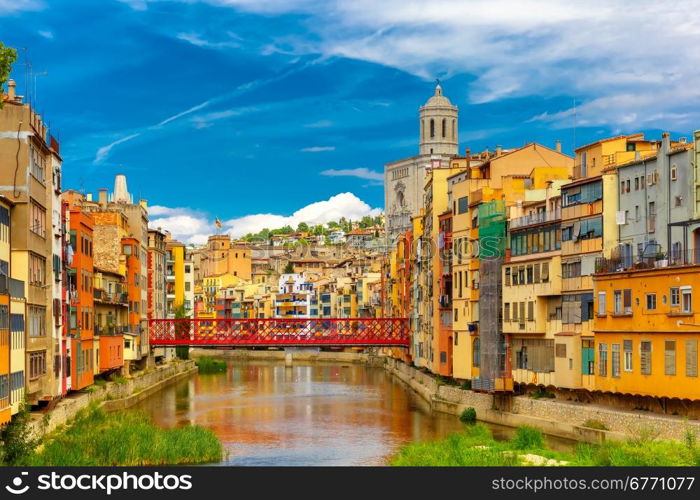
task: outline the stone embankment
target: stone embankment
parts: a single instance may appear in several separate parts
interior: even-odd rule
[[[460,415],[465,408],[472,407],[476,409],[478,420],[508,426],[532,425],[540,428],[547,434],[559,437],[581,441],[593,442],[608,439],[623,439],[644,433],[667,439],[682,439],[689,428],[700,436],[700,422],[687,420],[677,417],[630,411],[550,399],[534,399],[527,396],[513,396],[509,402],[509,412],[496,409],[493,395],[465,390],[455,386],[441,385],[436,378],[404,363],[399,360],[387,358],[384,364],[387,371],[406,384],[415,392],[431,404],[433,410],[456,415]],[[596,422],[604,425],[607,430],[594,429],[583,425],[587,422]]]
[[[193,361],[175,360],[165,365],[159,366],[140,372],[133,373],[131,378],[121,379],[117,382],[108,382],[105,386],[92,385],[89,390],[71,394],[57,403],[53,409],[45,413],[32,413],[31,431],[35,437],[40,438],[54,430],[58,427],[66,424],[82,409],[87,407],[92,403],[97,403],[109,411],[127,408],[174,382],[187,377],[195,373],[197,369]]]

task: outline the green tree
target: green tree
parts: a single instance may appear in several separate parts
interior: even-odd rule
[[[284,274],[293,274],[295,271],[292,262],[287,262],[287,263],[284,269]]]
[[[17,56],[16,50],[10,47],[6,47],[0,40],[0,88],[2,88],[9,77],[13,64],[16,60]],[[0,109],[2,106],[2,102],[0,99]]]
[[[340,226],[338,222],[334,221],[331,221],[327,223],[327,225],[330,230],[334,230],[339,228]]]
[[[22,461],[30,456],[38,444],[38,440],[33,438],[31,430],[29,426],[30,420],[30,413],[26,403],[22,403],[18,413],[13,417],[12,421],[0,430],[0,439],[3,445],[0,451],[2,454],[2,462],[9,465],[21,465]]]
[[[296,231],[299,232],[309,232],[309,228],[308,224],[304,222],[300,222],[298,226]]]

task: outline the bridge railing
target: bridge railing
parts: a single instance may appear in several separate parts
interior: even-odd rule
[[[149,319],[150,344],[154,346],[177,345],[263,346],[268,345],[347,345],[370,346],[408,346],[410,341],[408,321],[406,318],[332,318],[292,319],[274,318],[260,319],[198,319]]]

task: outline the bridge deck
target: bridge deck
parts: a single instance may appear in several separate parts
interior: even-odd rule
[[[410,342],[408,323],[407,318],[330,318],[292,319],[271,318],[267,319],[153,319],[149,321],[150,345],[155,346],[248,346],[252,347],[277,345],[282,346],[396,346],[407,347]]]

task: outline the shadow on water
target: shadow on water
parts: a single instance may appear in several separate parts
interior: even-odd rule
[[[276,362],[230,362],[226,373],[195,376],[172,385],[142,401],[135,407],[150,414],[160,426],[171,427],[191,423],[213,429],[229,453],[222,465],[381,465],[403,445],[411,442],[439,439],[463,429],[463,425],[456,416],[431,412],[429,404],[386,373],[383,369],[343,363],[296,364],[290,368]],[[515,430],[511,428],[486,423],[497,439],[508,439]],[[574,442],[548,437],[551,448],[559,450],[571,450]]]

